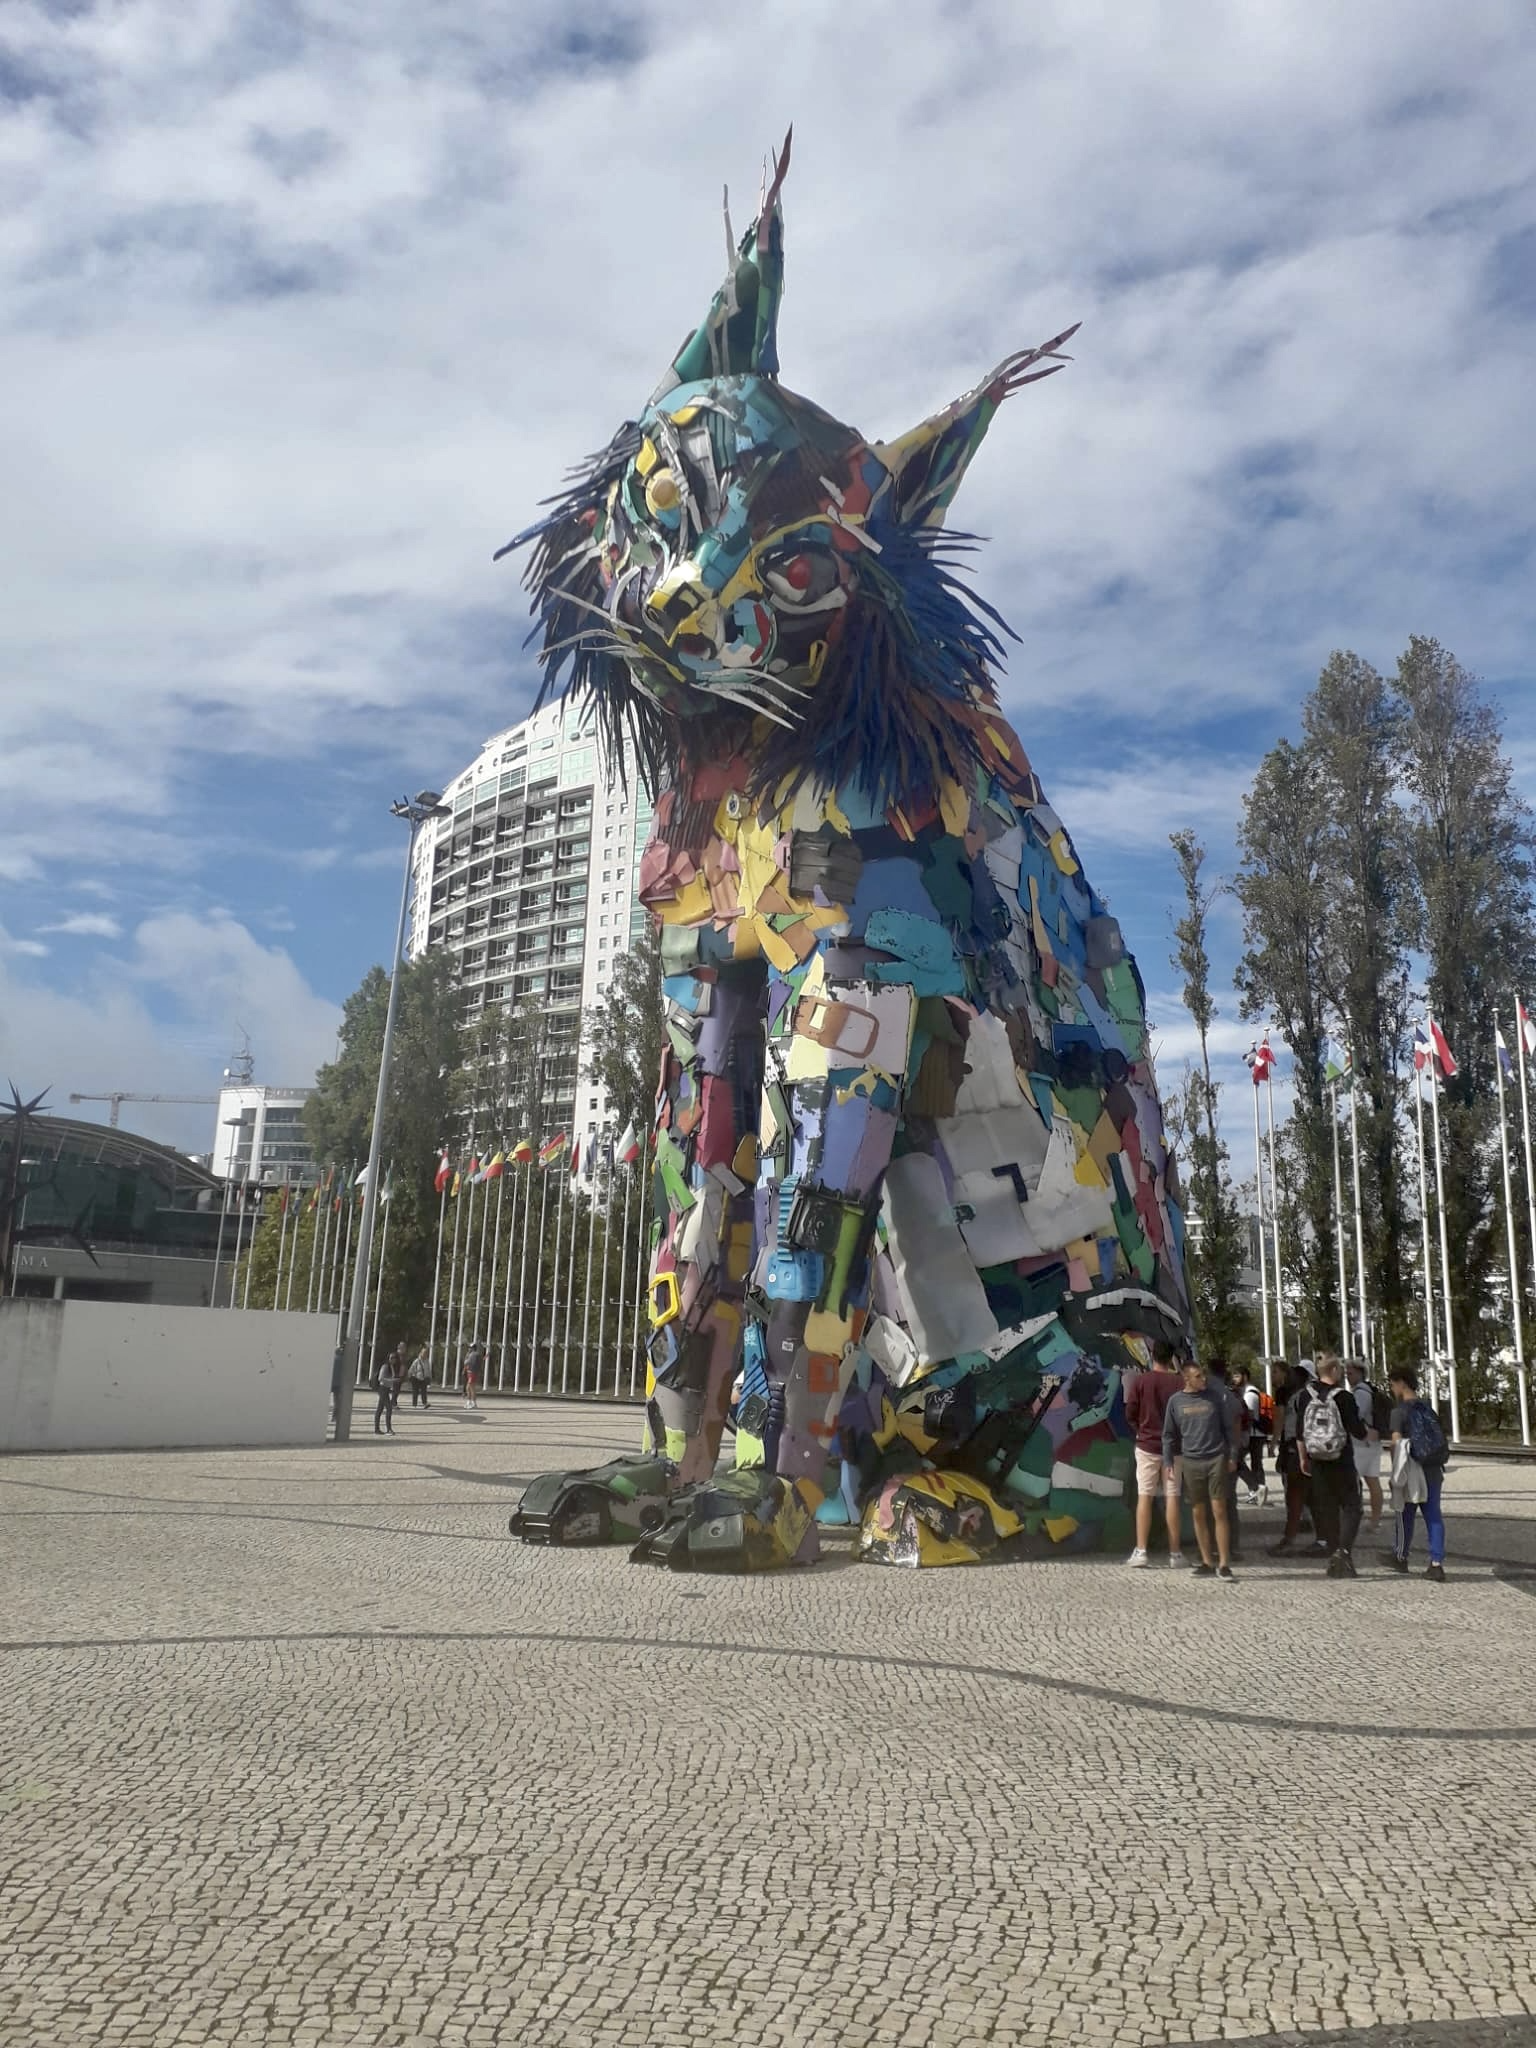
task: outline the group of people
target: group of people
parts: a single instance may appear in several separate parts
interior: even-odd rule
[[[414,1358],[407,1364],[407,1347],[402,1341],[378,1366],[372,1382],[377,1397],[373,1433],[394,1435],[393,1416],[399,1405],[402,1388],[409,1386],[412,1407],[430,1408],[428,1396],[431,1377],[431,1366],[428,1347],[423,1345]],[[486,1353],[477,1340],[470,1346],[463,1363],[464,1406],[471,1409],[478,1409],[478,1394],[483,1378]]]
[[[1445,1534],[1441,1498],[1448,1448],[1438,1415],[1420,1395],[1415,1371],[1399,1366],[1390,1373],[1390,1396],[1373,1384],[1363,1363],[1327,1354],[1289,1366],[1276,1396],[1259,1391],[1245,1370],[1217,1357],[1201,1364],[1159,1339],[1150,1369],[1128,1378],[1124,1406],[1134,1434],[1137,1481],[1136,1532],[1130,1567],[1147,1568],[1156,1502],[1162,1498],[1171,1566],[1182,1567],[1182,1506],[1187,1500],[1199,1555],[1193,1574],[1232,1582],[1240,1547],[1239,1482],[1246,1484],[1246,1505],[1267,1503],[1264,1446],[1273,1442],[1286,1505],[1286,1527],[1269,1554],[1286,1556],[1307,1541],[1304,1554],[1326,1560],[1330,1578],[1356,1578],[1354,1554],[1367,1504],[1372,1532],[1380,1526],[1390,1497],[1393,1520],[1392,1568],[1407,1573],[1417,1518],[1423,1517],[1428,1543],[1428,1579],[1444,1582]]]

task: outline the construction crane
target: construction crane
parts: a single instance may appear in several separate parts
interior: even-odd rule
[[[92,1102],[106,1102],[110,1105],[109,1126],[114,1129],[119,1127],[120,1107],[123,1102],[187,1105],[214,1105],[218,1097],[189,1097],[122,1091],[113,1091],[99,1094],[71,1093],[68,1100],[73,1104]]]

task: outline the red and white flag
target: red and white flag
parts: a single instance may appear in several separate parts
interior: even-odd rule
[[[1275,1062],[1275,1057],[1266,1033],[1263,1041],[1251,1047],[1245,1057],[1255,1087],[1271,1077]]]
[[[447,1148],[443,1148],[434,1179],[434,1191],[442,1195],[450,1182],[452,1172]]]
[[[1522,1002],[1517,1000],[1517,1007],[1520,1031],[1527,1056],[1536,1055],[1536,1026]]]
[[[1427,1021],[1435,1055],[1442,1073],[1447,1078],[1454,1077],[1458,1070],[1458,1066],[1443,1032],[1432,1015]]]
[[[633,1120],[626,1127],[615,1148],[615,1160],[617,1164],[633,1164],[640,1156],[640,1142]]]

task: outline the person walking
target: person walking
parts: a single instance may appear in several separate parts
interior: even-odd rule
[[[1280,1539],[1268,1548],[1270,1556],[1286,1555],[1298,1541],[1311,1505],[1310,1481],[1302,1465],[1299,1447],[1302,1407],[1310,1397],[1312,1382],[1310,1362],[1299,1362],[1289,1368],[1281,1387],[1277,1443],[1277,1473],[1283,1485],[1287,1512],[1284,1531]]]
[[[1227,1360],[1217,1353],[1207,1361],[1207,1385],[1211,1398],[1223,1406],[1232,1440],[1234,1463],[1226,1474],[1224,1487],[1229,1531],[1229,1558],[1234,1563],[1241,1559],[1241,1531],[1238,1512],[1238,1476],[1246,1462],[1248,1450],[1248,1411],[1230,1381]]]
[[[1168,1480],[1182,1457],[1182,1486],[1191,1511],[1201,1562],[1193,1568],[1194,1575],[1235,1581],[1230,1561],[1230,1533],[1225,1480],[1236,1468],[1236,1449],[1232,1435],[1225,1388],[1213,1399],[1204,1365],[1189,1361],[1183,1368],[1183,1387],[1170,1398],[1164,1416],[1163,1455]]]
[[[1310,1390],[1302,1411],[1298,1443],[1302,1467],[1311,1480],[1314,1525],[1317,1537],[1310,1554],[1329,1557],[1328,1575],[1334,1578],[1357,1577],[1352,1555],[1361,1520],[1361,1491],[1353,1453],[1354,1442],[1364,1442],[1366,1431],[1351,1391],[1344,1384],[1343,1367],[1335,1354],[1322,1354],[1317,1361],[1318,1384]]]
[[[1134,1434],[1137,1490],[1135,1546],[1127,1562],[1132,1569],[1149,1566],[1149,1546],[1156,1500],[1161,1494],[1167,1532],[1170,1566],[1179,1567],[1185,1563],[1180,1546],[1180,1515],[1181,1461],[1176,1460],[1171,1471],[1164,1465],[1163,1428],[1167,1405],[1182,1383],[1174,1346],[1159,1338],[1152,1345],[1152,1369],[1135,1374],[1127,1381],[1124,1398],[1127,1420]]]
[[[395,1402],[398,1392],[399,1381],[395,1353],[388,1354],[378,1368],[373,1382],[378,1393],[374,1421],[374,1434],[393,1433],[393,1415]],[[381,1420],[384,1426],[381,1431]]]
[[[1416,1511],[1422,1515],[1428,1539],[1429,1561],[1425,1576],[1434,1583],[1444,1583],[1446,1538],[1441,1499],[1448,1447],[1440,1421],[1430,1404],[1421,1398],[1416,1374],[1407,1367],[1393,1369],[1389,1379],[1394,1402],[1388,1422],[1392,1451],[1391,1489],[1394,1514],[1393,1568],[1402,1574],[1408,1571]]]
[[[429,1408],[428,1393],[431,1370],[427,1349],[424,1345],[407,1368],[406,1376],[410,1386],[412,1408],[419,1406],[424,1410]]]
[[[1382,1467],[1385,1454],[1385,1440],[1390,1434],[1390,1417],[1393,1404],[1390,1397],[1369,1380],[1365,1363],[1352,1357],[1345,1364],[1346,1380],[1366,1429],[1365,1441],[1356,1443],[1354,1453],[1357,1470],[1365,1486],[1371,1510],[1369,1527],[1373,1532],[1380,1526],[1384,1504]]]
[[[1269,1432],[1265,1422],[1261,1395],[1252,1382],[1247,1369],[1239,1366],[1232,1369],[1228,1383],[1243,1405],[1248,1419],[1248,1453],[1245,1467],[1240,1465],[1239,1476],[1245,1479],[1249,1490],[1247,1503],[1250,1507],[1267,1505],[1268,1491],[1263,1468],[1263,1446]]]
[[[477,1337],[473,1342],[465,1358],[463,1370],[465,1391],[464,1406],[470,1409],[478,1409],[478,1393],[483,1377],[486,1354]]]

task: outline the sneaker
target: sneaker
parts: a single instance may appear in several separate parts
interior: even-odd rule
[[[1136,1547],[1132,1552],[1127,1561],[1129,1568],[1147,1568],[1149,1564],[1148,1552],[1144,1548]]]
[[[1235,1574],[1229,1565],[1222,1565],[1218,1570],[1216,1575],[1220,1580],[1231,1583],[1236,1583]]]
[[[1407,1558],[1393,1554],[1389,1560],[1390,1566],[1397,1573],[1406,1575],[1409,1567]]]
[[[1436,1583],[1445,1583],[1445,1570],[1443,1564],[1430,1563],[1424,1575],[1429,1580]]]
[[[1258,1504],[1261,1508],[1268,1506],[1269,1496],[1269,1488],[1266,1481],[1260,1485],[1258,1492]]]
[[[1174,1569],[1184,1569],[1186,1560],[1182,1551],[1175,1551],[1170,1553],[1168,1560],[1170,1567]]]
[[[1323,1540],[1316,1540],[1307,1547],[1304,1554],[1313,1558],[1332,1556],[1328,1545]]]
[[[1277,1557],[1290,1554],[1292,1549],[1291,1539],[1282,1537],[1283,1538],[1268,1547],[1268,1554]]]
[[[1197,1577],[1210,1577],[1215,1576],[1215,1568],[1203,1561],[1192,1567],[1191,1575]]]

